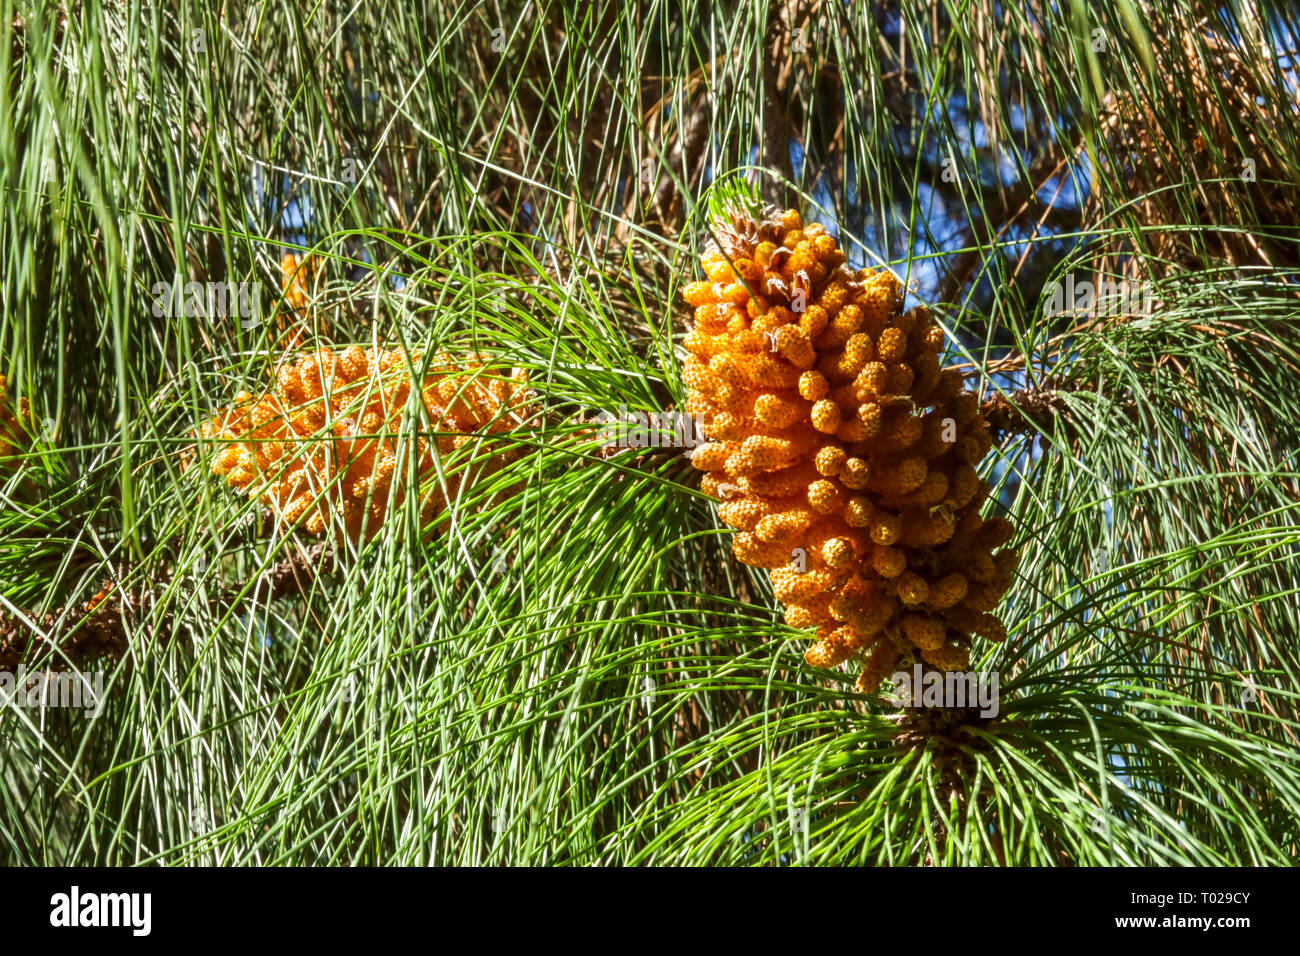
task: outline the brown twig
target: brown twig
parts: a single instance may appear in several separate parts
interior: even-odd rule
[[[997,394],[984,404],[983,413],[996,440],[1000,441],[1009,436],[1035,431],[1050,432],[1054,421],[1063,416],[1068,416],[1069,408],[1054,389],[1031,388],[1018,390],[1007,395]]]
[[[13,672],[22,664],[62,671],[71,666],[80,669],[95,659],[118,659],[128,650],[131,625],[139,621],[138,610],[157,593],[159,582],[153,578],[155,585],[147,594],[143,589],[124,598],[121,585],[106,582],[103,589],[88,602],[78,605],[63,605],[43,615],[30,610],[17,614],[0,612],[0,671]],[[304,593],[329,562],[333,546],[318,542],[281,560],[267,572],[264,586],[251,588],[243,599],[238,598],[243,587],[223,588],[220,599],[224,605],[244,604],[259,597],[270,600]],[[151,636],[182,633],[165,622],[154,629]],[[160,583],[165,586],[174,574]]]

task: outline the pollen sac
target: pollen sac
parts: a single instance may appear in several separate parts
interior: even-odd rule
[[[841,424],[840,410],[833,400],[823,399],[814,404],[811,414],[811,421],[813,426],[817,431],[833,435],[839,428]]]
[[[836,482],[822,478],[812,482],[808,487],[807,501],[813,511],[823,515],[832,513],[839,508],[843,499],[843,494]]]
[[[819,371],[807,371],[801,375],[798,385],[800,396],[806,400],[815,402],[825,398],[829,393],[829,386],[827,380]]]
[[[801,405],[783,398],[773,393],[763,393],[757,397],[754,407],[754,416],[759,424],[775,429],[784,429],[794,424],[805,414]]]
[[[967,667],[972,637],[1002,641],[1008,632],[994,612],[1014,579],[1018,551],[1006,546],[1016,534],[1010,520],[979,515],[991,489],[975,470],[993,445],[977,394],[965,390],[961,372],[939,365],[946,336],[922,306],[903,312],[901,283],[889,270],[850,270],[834,237],[821,224],[804,224],[797,211],[768,209],[760,217],[736,208],[715,225],[700,261],[706,278],[683,286],[683,296],[694,309],[695,324],[683,341],[687,406],[710,441],[691,456],[705,492],[720,499],[720,520],[738,531],[732,550],[743,563],[767,569],[788,626],[817,631],[805,661],[821,669],[856,660],[859,692],[870,693],[900,664],[921,661],[942,671]]]
[[[798,326],[785,325],[778,328],[774,334],[774,343],[777,351],[796,368],[807,369],[813,365],[816,359],[816,353],[806,332]]]
[[[825,476],[837,475],[847,460],[847,453],[839,445],[823,445],[814,458],[814,466],[818,473]]]
[[[502,443],[501,433],[526,427],[535,414],[526,369],[493,369],[478,354],[460,362],[443,353],[433,357],[355,346],[286,357],[275,373],[274,387],[258,399],[244,395],[198,430],[199,437],[214,448],[212,470],[239,492],[258,496],[285,528],[299,524],[313,536],[333,529],[337,538],[357,541],[374,537],[384,527],[386,517],[412,492],[418,494],[420,521],[428,534],[447,524],[432,521],[467,479],[477,481],[507,466],[519,456],[518,445]],[[719,459],[718,445],[705,445],[703,457]]]

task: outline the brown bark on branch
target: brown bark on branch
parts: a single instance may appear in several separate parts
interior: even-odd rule
[[[101,592],[89,601],[78,606],[61,606],[45,615],[27,611],[21,616],[0,612],[0,671],[15,672],[20,665],[63,671],[70,666],[80,669],[92,661],[103,658],[118,659],[130,647],[128,622],[135,623],[140,609],[151,596],[143,593],[131,596],[123,603],[120,586],[107,582]],[[332,547],[318,542],[280,561],[266,573],[265,578],[240,599],[241,586],[222,589],[220,596],[223,605],[246,604],[258,598],[268,600],[303,593],[328,561]],[[167,622],[150,635],[151,639],[162,631],[174,633]],[[38,631],[27,625],[27,620],[36,622]]]

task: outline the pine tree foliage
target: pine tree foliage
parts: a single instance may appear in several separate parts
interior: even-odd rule
[[[26,864],[1292,864],[1300,841],[1300,539],[1297,185],[1300,181],[1300,20],[1267,4],[1140,0],[838,4],[813,0],[714,6],[679,0],[584,4],[0,3],[0,667],[104,676],[102,709],[0,708],[0,862]],[[794,206],[833,232],[855,266],[888,266],[932,312],[997,435],[979,470],[1016,526],[1023,557],[999,610],[1008,639],[973,643],[971,667],[1000,675],[997,717],[955,717],[856,692],[852,673],[809,668],[763,573],[742,565],[681,447],[609,447],[602,413],[660,413],[685,407],[681,363],[692,314],[682,299],[719,210],[738,201]],[[441,354],[485,357],[470,389],[526,369],[531,415],[424,464],[419,443],[440,437],[416,390],[384,425],[399,485],[423,490],[387,502],[383,534],[353,537],[280,519],[211,471],[222,450],[201,428],[245,393],[261,395],[290,357],[352,347],[401,353],[412,382]]]

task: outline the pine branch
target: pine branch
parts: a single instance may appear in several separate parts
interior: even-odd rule
[[[159,624],[146,627],[139,611],[167,587],[178,571],[160,578],[150,577],[152,588],[134,591],[124,602],[120,586],[107,581],[98,595],[81,605],[63,605],[43,615],[32,610],[0,614],[0,671],[14,671],[22,664],[54,670],[81,669],[97,659],[119,660],[128,650],[132,633],[143,633],[149,642],[161,635],[178,635],[184,631],[173,627],[172,615],[167,615]],[[315,543],[277,562],[266,574],[264,587],[228,586],[221,590],[219,599],[224,607],[244,607],[259,599],[267,601],[305,594],[334,555],[332,544]]]

